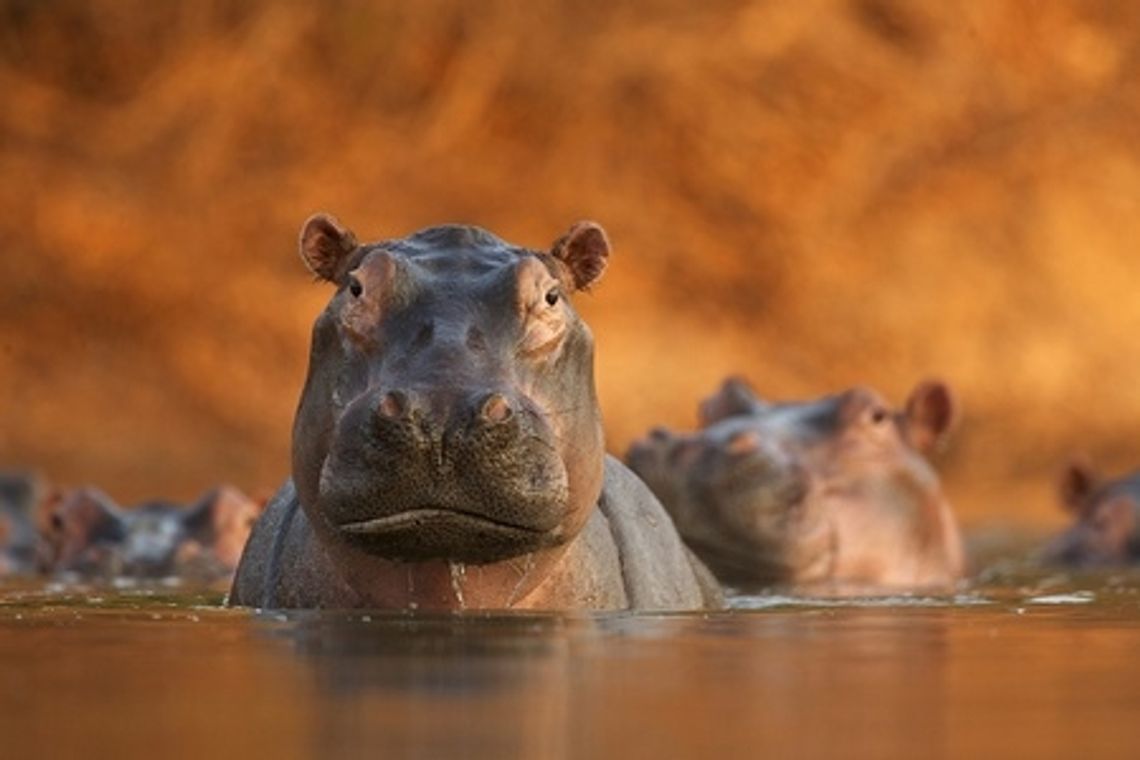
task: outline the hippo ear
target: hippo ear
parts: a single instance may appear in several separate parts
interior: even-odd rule
[[[188,535],[196,541],[200,548],[208,548],[223,565],[230,568],[236,567],[254,524],[265,506],[265,501],[254,501],[236,488],[223,485],[208,492],[189,510],[183,521]]]
[[[947,383],[935,380],[928,380],[919,384],[912,392],[906,403],[905,412],[907,435],[912,445],[921,452],[931,452],[944,444],[947,437],[956,424],[960,415],[957,402]]]
[[[85,487],[69,492],[61,492],[46,505],[47,516],[44,527],[48,536],[56,536],[61,538],[66,534],[82,536],[86,540],[92,540],[98,537],[108,538],[118,536],[123,530],[124,517],[121,510],[111,498],[98,489]]]
[[[187,510],[182,519],[188,533],[196,538],[205,541],[211,540],[219,533],[229,529],[230,525],[245,521],[251,524],[261,511],[261,507],[240,491],[230,486],[224,485],[210,490],[205,494]]]
[[[572,277],[574,290],[587,289],[598,281],[605,269],[610,252],[610,246],[607,236],[600,225],[589,221],[582,221],[575,224],[560,238],[552,245],[551,254],[566,266]]]
[[[355,235],[330,215],[320,213],[312,216],[303,224],[299,239],[299,251],[308,268],[319,278],[331,282],[337,282],[343,274],[343,265],[351,254],[357,249],[358,245]]]
[[[760,400],[746,381],[739,377],[730,377],[724,381],[717,393],[701,401],[698,408],[699,426],[707,427],[730,417],[752,414],[763,410],[767,404]]]
[[[1096,504],[1089,497],[1100,487],[1100,478],[1090,460],[1085,456],[1076,456],[1066,465],[1059,478],[1058,489],[1062,504],[1066,510],[1079,516],[1090,510]]]
[[[222,489],[214,488],[204,494],[181,514],[181,521],[188,534],[197,539],[206,539],[212,534],[214,519],[214,512]]]

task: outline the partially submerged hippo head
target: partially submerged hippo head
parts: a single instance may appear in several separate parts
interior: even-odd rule
[[[1044,552],[1045,562],[1080,568],[1110,567],[1140,563],[1140,472],[1114,479],[1103,477],[1085,459],[1076,459],[1068,465],[1062,475],[1059,486],[1061,504],[1075,519],[1075,523],[1047,546]]]
[[[38,479],[32,474],[13,472],[1,472],[0,477],[0,576],[12,574],[24,574],[34,570],[38,548],[38,536],[35,526],[35,513],[41,497],[42,488]]]
[[[890,408],[876,392],[862,387],[806,403],[769,403],[759,399],[743,381],[732,378],[700,406],[702,429],[689,435],[658,429],[632,447],[627,458],[632,469],[648,483],[672,515],[683,538],[723,581],[743,586],[795,583],[831,582],[907,588],[948,585],[961,575],[963,561],[959,532],[935,472],[923,455],[938,446],[953,426],[957,410],[948,386],[939,382],[923,382],[912,393],[903,411]]]
[[[526,555],[538,563],[581,531],[602,489],[604,444],[593,378],[593,338],[566,296],[597,281],[610,254],[606,236],[596,223],[577,223],[547,253],[516,247],[483,230],[464,226],[432,227],[405,238],[364,245],[330,216],[317,214],[305,223],[300,238],[300,253],[314,274],[337,288],[313,329],[309,371],[293,429],[293,474],[301,506],[325,548],[356,586],[372,583],[396,562],[421,564],[421,583],[432,583],[427,566],[450,562],[483,565]]]
[[[231,487],[224,486],[209,491],[190,507],[168,502],[152,501],[124,510],[102,491],[87,487],[59,493],[48,506],[45,533],[45,571],[105,579],[116,577],[153,578],[185,576],[201,579],[228,576],[236,567],[242,548],[262,507]]]

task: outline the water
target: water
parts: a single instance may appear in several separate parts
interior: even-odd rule
[[[591,615],[315,613],[270,614],[220,609],[220,592],[163,587],[87,588],[12,583],[0,589],[0,757],[405,757],[416,758],[1055,757],[1134,757],[1140,707],[1140,577],[1125,575],[1067,577],[1014,570],[983,575],[983,583],[952,596],[830,600],[785,596],[736,598],[737,609],[708,615]]]

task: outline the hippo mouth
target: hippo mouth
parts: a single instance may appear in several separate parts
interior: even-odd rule
[[[370,553],[401,561],[447,560],[481,564],[503,560],[561,543],[561,526],[550,528],[532,527],[498,520],[469,512],[439,507],[407,509],[395,514],[340,524],[337,529],[348,542]]]

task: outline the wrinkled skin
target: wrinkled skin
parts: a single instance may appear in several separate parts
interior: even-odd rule
[[[94,488],[82,488],[57,494],[46,506],[47,516],[43,529],[45,548],[41,555],[42,570],[55,574],[105,580],[123,577],[146,579],[178,577],[202,581],[227,578],[233,573],[252,527],[263,507],[231,487],[223,486],[209,492],[190,507],[167,502],[149,502],[127,509],[120,508],[108,496]]]
[[[933,381],[917,386],[904,410],[891,410],[876,392],[862,387],[811,402],[770,404],[759,399],[744,382],[733,378],[700,406],[702,428],[693,434],[676,434],[659,428],[630,448],[627,462],[661,499],[687,542],[723,582],[745,589],[789,584],[821,591],[863,592],[950,587],[963,573],[963,552],[959,531],[936,473],[923,455],[941,443],[957,414],[948,387]]]
[[[303,225],[299,252],[313,274],[337,288],[313,329],[309,372],[294,422],[292,478],[276,496],[251,538],[234,583],[230,603],[266,607],[368,607],[394,609],[519,608],[694,608],[715,602],[716,590],[685,550],[659,504],[620,463],[606,458],[593,377],[593,338],[567,297],[596,283],[610,252],[604,232],[593,223],[578,223],[547,252],[519,248],[475,227],[447,226],[425,229],[408,237],[363,245],[332,217],[317,214]]]
[[[35,512],[41,497],[41,487],[39,481],[33,476],[21,473],[0,473],[0,576],[29,574],[35,571],[39,540],[35,524]]]
[[[1075,519],[1074,524],[1050,543],[1042,553],[1045,563],[1084,569],[1115,567],[1140,564],[1140,472],[1113,479],[1101,477],[1087,461],[1079,460],[1070,464],[1063,473],[1059,487],[1061,504]]]

